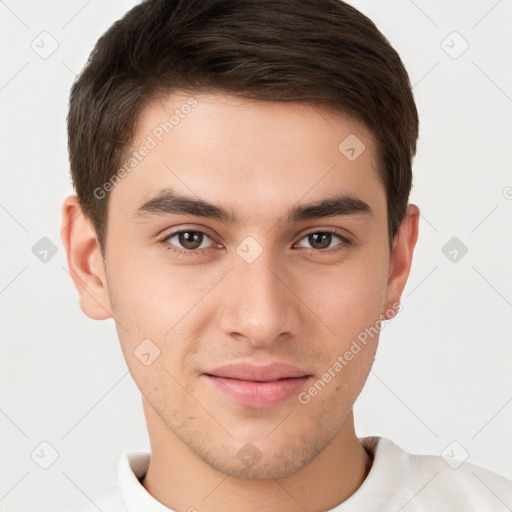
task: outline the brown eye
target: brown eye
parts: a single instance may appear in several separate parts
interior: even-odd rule
[[[332,239],[332,234],[328,233],[316,233],[308,235],[308,240],[312,247],[318,249],[324,249],[329,247]]]
[[[185,230],[177,232],[171,234],[164,239],[164,243],[168,243],[175,246],[176,250],[185,250],[194,251],[198,249],[208,248],[208,245],[204,246],[204,240],[210,238],[204,233],[199,231],[189,230]],[[172,242],[173,238],[176,241]]]
[[[189,249],[196,249],[200,247],[202,240],[203,236],[201,233],[195,232],[186,231],[178,234],[178,241],[184,248]]]
[[[348,240],[344,237],[337,233],[329,231],[318,231],[307,234],[302,240],[307,240],[310,248],[318,250],[322,250],[329,249],[333,247],[343,246],[348,244]],[[331,245],[334,239],[337,238],[342,242],[337,244]]]

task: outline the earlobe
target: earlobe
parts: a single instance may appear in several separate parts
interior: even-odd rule
[[[111,318],[112,314],[102,256],[96,234],[90,222],[83,213],[77,195],[70,195],[64,201],[62,207],[62,214],[61,237],[67,256],[69,272],[78,291],[80,307],[85,314],[92,319],[101,320]]]
[[[414,249],[418,238],[420,210],[416,205],[409,204],[407,208],[406,214],[398,230],[394,240],[390,263],[389,278],[386,293],[385,307],[386,311],[397,309],[396,305],[400,304],[400,299],[411,269]],[[384,313],[385,318],[391,318]]]

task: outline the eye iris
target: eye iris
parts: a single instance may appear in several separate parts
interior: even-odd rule
[[[309,242],[312,247],[321,249],[330,247],[329,246],[332,238],[332,234],[328,233],[315,233],[309,235]]]
[[[184,248],[189,249],[197,249],[201,244],[203,235],[201,233],[190,231],[186,231],[179,234],[179,242]]]

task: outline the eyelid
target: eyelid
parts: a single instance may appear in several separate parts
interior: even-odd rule
[[[294,245],[294,247],[298,245],[304,239],[310,235],[317,233],[328,234],[334,235],[339,238],[341,242],[332,247],[323,249],[317,249],[310,247],[303,247],[301,248],[316,255],[330,255],[339,253],[354,245],[354,242],[347,236],[341,233],[337,230],[332,228],[318,228],[307,232],[301,236],[298,241]]]
[[[219,246],[220,244],[215,239],[216,237],[211,234],[205,227],[197,228],[189,226],[190,227],[184,226],[186,227],[181,228],[168,232],[164,233],[162,236],[158,237],[158,242],[170,245],[172,245],[165,241],[170,238],[180,234],[184,232],[192,232],[201,234],[206,236],[212,241],[212,245],[208,248],[198,249],[190,250],[192,249],[182,249],[178,247],[174,247],[177,251],[181,251],[189,253],[200,253],[205,250],[209,249],[215,245]]]
[[[312,228],[307,228],[303,233],[298,235],[299,242],[305,237],[312,234],[317,233],[329,233],[338,236],[347,242],[351,240],[350,235],[346,233],[346,231],[341,228],[327,227],[321,228],[316,227]]]
[[[171,228],[165,230],[161,232],[161,235],[157,235],[157,238],[161,239],[163,238],[167,238],[174,235],[184,232],[190,231],[191,232],[196,232],[204,234],[211,238],[215,238],[217,236],[207,228],[202,226],[200,227],[196,227],[192,225],[185,225],[182,227],[176,228]]]
[[[179,255],[200,255],[204,252],[212,248],[216,245],[222,247],[222,244],[215,241],[215,237],[210,234],[206,228],[198,228],[187,226],[165,233],[157,240],[168,247],[164,248]],[[298,241],[293,244],[295,248],[303,239],[310,235],[317,233],[326,233],[331,234],[340,238],[341,242],[333,247],[325,249],[317,249],[304,247],[303,249],[309,250],[316,253],[323,253],[327,254],[342,250],[348,246],[354,245],[352,239],[334,228],[311,228],[311,229],[299,235]],[[206,235],[213,242],[210,247],[199,249],[183,249],[166,242],[166,240],[184,232],[192,232]]]

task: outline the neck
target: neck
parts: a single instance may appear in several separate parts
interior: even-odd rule
[[[160,419],[152,408],[144,403],[151,445],[151,457],[149,467],[142,484],[151,495],[166,506],[176,511],[229,512],[242,510],[264,512],[276,511],[291,512],[301,509],[310,510],[330,510],[350,497],[360,486],[367,476],[373,462],[355,434],[352,410],[348,413],[336,435],[324,450],[308,464],[296,472],[282,478],[262,480],[252,480],[233,477],[215,470],[196,455],[175,436]]]

